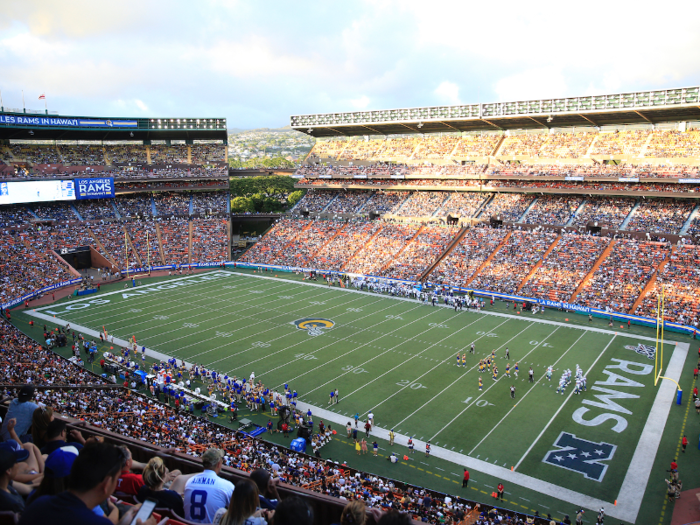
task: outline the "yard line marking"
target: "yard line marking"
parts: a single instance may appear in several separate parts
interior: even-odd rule
[[[574,392],[573,388],[564,402],[560,406],[553,416],[550,418],[549,422],[545,425],[540,433],[532,443],[514,467],[514,470],[517,470],[521,463],[534,447],[555,419],[572,396]],[[589,374],[598,361],[613,342],[618,335],[614,335],[599,355],[591,365],[585,375]]]
[[[362,390],[379,379],[414,359],[430,349],[438,343],[435,343],[417,354],[402,362],[398,365],[380,375],[354,391],[344,397],[346,398]],[[449,336],[454,335],[474,324],[486,318],[482,316],[461,328]],[[306,393],[310,393],[323,387],[345,375],[351,372],[349,371],[344,373],[316,388]],[[388,352],[383,352],[360,364],[357,366],[363,366],[386,354]],[[385,401],[398,393],[397,392],[377,405],[373,405],[373,407],[381,405]],[[395,346],[395,348],[415,338],[411,338],[406,341],[404,341]],[[426,332],[435,328],[437,328],[433,326],[424,331],[423,334],[417,334],[417,336],[422,335]],[[451,359],[452,355],[444,360]],[[418,321],[416,320],[409,324]]]
[[[411,384],[420,379],[437,368],[442,364],[453,358],[451,354],[450,356],[446,358],[437,365],[419,376],[406,386],[402,387],[379,403],[374,405],[372,409],[376,411],[376,407],[381,406],[382,404],[401,392]],[[377,380],[407,363],[411,361],[416,356],[414,356],[385,372],[376,378],[370,381],[363,386],[347,395],[351,395],[363,389]],[[450,336],[455,335],[483,318],[482,317],[452,333]],[[431,349],[435,345],[431,345],[420,352],[418,355]],[[508,321],[508,319],[494,328],[498,328]],[[368,361],[372,361],[374,358]]]
[[[520,403],[535,389],[531,388],[522,396],[517,400],[517,404],[512,407],[501,419],[482,439],[469,453],[470,456],[496,429],[515,409],[519,403]],[[569,353],[568,352],[588,333],[583,332],[569,348],[555,361],[554,366]],[[547,376],[543,374],[536,382],[534,386],[545,378]],[[613,341],[611,340],[608,346]],[[573,388],[571,394],[573,393]],[[598,356],[602,355],[602,353]]]
[[[464,378],[467,374],[478,367],[478,363],[473,366],[464,374],[449,385],[409,415],[398,423],[395,425],[403,424],[404,422],[437,398],[450,388],[456,383],[460,380]],[[534,326],[534,323],[532,323],[527,326],[520,332],[507,341],[500,347],[498,347],[499,350],[504,346],[514,339],[519,336],[530,327]],[[470,345],[466,345],[464,348],[468,347]]]
[[[501,376],[495,381],[481,394],[470,404],[462,410],[448,423],[434,435],[431,439],[432,440],[443,431],[447,428],[467,410],[471,407],[475,405],[482,397],[488,393],[490,389],[496,385],[504,376]],[[551,332],[541,341],[530,350],[525,356],[525,357],[547,341],[560,327],[558,327]]]
[[[562,327],[606,334],[611,336],[616,334],[615,330],[610,330],[594,327],[582,325],[573,326],[567,323],[537,318],[529,318],[531,322],[553,326]],[[515,315],[485,310],[465,310],[464,313],[472,313],[500,317],[506,317],[514,319],[526,319]],[[379,294],[371,294],[381,296],[391,300],[417,303],[421,306],[427,306],[416,299]],[[371,295],[367,292],[345,288],[340,288],[335,291],[341,292],[367,295]],[[638,339],[653,342],[657,342],[655,338],[630,333],[629,337],[633,337]],[[274,280],[279,280],[272,277],[243,274],[237,274],[252,278]],[[449,305],[437,304],[437,308],[447,308],[452,309]],[[320,286],[310,283],[297,283],[298,285],[313,286]],[[435,311],[435,308],[430,309]]]
[[[285,382],[289,383],[328,364],[349,354],[365,346],[369,346],[369,342],[364,344],[321,364],[317,367],[306,371],[302,374],[293,378],[287,380],[279,384],[276,388],[282,386]],[[336,340],[310,353],[312,355],[336,344],[341,341],[347,340],[369,329],[364,329],[344,337]],[[267,370],[259,375],[260,377],[281,368],[289,366],[290,362],[291,363],[297,360],[295,359],[274,368]],[[270,355],[274,355],[280,352],[277,352],[260,358],[240,366],[238,367],[241,368],[262,360],[267,359]],[[361,319],[375,315],[380,312],[383,312],[397,305],[391,305],[379,311],[367,315],[360,318]],[[306,342],[306,339],[296,344],[290,346],[285,349],[281,350],[282,351],[295,347]],[[407,324],[399,327],[395,331],[404,329]],[[417,305],[416,307],[403,313],[408,313],[419,307]],[[392,319],[385,319],[378,324],[390,321]],[[415,319],[411,324],[425,318]],[[311,392],[306,392],[305,395],[307,395]],[[372,325],[372,327],[376,327],[378,325]],[[326,385],[322,385],[315,390]]]

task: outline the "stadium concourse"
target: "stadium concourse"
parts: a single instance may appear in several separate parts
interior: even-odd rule
[[[596,308],[617,316],[656,317],[657,296],[665,297],[665,318],[692,333],[700,321],[697,187],[700,132],[692,130],[642,128],[609,133],[575,132],[505,134],[489,133],[368,140],[318,141],[304,165],[297,170],[297,187],[308,191],[298,205],[237,261],[255,269],[267,265],[305,273],[306,280],[324,273],[332,285],[345,275],[388,295],[439,300],[468,297],[467,290],[480,290],[485,301],[495,294],[523,297],[529,304],[551,301],[563,308]],[[50,424],[51,414],[82,425],[85,436],[70,435],[80,445],[86,435],[98,435],[113,443],[128,443],[137,462],[123,466],[143,470],[147,485],[156,455],[186,476],[201,466],[190,458],[218,456],[211,448],[222,450],[223,476],[234,480],[261,468],[279,480],[283,495],[301,495],[326,511],[327,523],[337,519],[346,501],[358,499],[370,507],[405,510],[416,520],[434,523],[548,523],[579,511],[569,494],[564,512],[541,505],[537,489],[500,489],[486,465],[480,475],[492,482],[497,501],[486,490],[464,492],[430,489],[437,481],[422,474],[411,484],[391,479],[391,471],[360,458],[361,469],[286,449],[290,441],[275,433],[262,440],[234,430],[201,410],[197,394],[175,392],[169,387],[150,390],[137,382],[133,364],[123,382],[108,360],[98,359],[81,344],[80,334],[48,318],[30,324],[20,305],[19,311],[6,308],[1,327],[4,387],[7,398],[35,399],[51,409],[38,408],[8,435],[27,442],[30,435],[39,449],[63,433],[58,424]],[[209,145],[64,145],[9,144],[0,147],[6,181],[85,176],[114,177],[117,191],[115,200],[0,205],[2,283],[0,302],[10,304],[32,292],[77,278],[79,273],[59,255],[61,248],[88,246],[101,271],[96,280],[112,293],[123,287],[122,272],[152,266],[231,265],[230,205],[222,149]],[[169,375],[204,390],[216,383],[210,371],[147,350],[140,367],[164,379]],[[273,394],[272,386],[251,380],[235,385],[239,412],[252,411],[262,398],[277,409],[290,402]],[[21,483],[50,476],[32,445],[25,446],[38,461],[13,481],[21,497],[32,489]],[[343,440],[314,421],[314,450]],[[634,523],[644,490],[636,508],[628,500],[608,513]],[[98,348],[112,353],[117,364],[129,341],[106,339]],[[187,513],[192,503],[179,494],[165,515]],[[674,439],[662,438],[660,428],[657,436],[664,454],[676,456]],[[54,348],[55,341],[76,336],[73,360],[67,348]],[[184,478],[169,479],[170,487],[186,494]],[[278,488],[265,482],[261,488],[271,500]],[[656,523],[660,505],[648,504],[656,515],[642,519]],[[122,365],[142,359],[133,349]],[[96,342],[101,333],[84,331],[81,335]],[[116,495],[132,502],[137,493]],[[522,480],[518,471],[502,479]],[[160,492],[164,485],[155,483],[147,489]],[[335,502],[307,491],[337,498]],[[396,288],[388,279],[405,282]],[[21,333],[19,326],[40,345]]]

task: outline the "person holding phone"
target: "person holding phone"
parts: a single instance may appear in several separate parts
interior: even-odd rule
[[[113,525],[112,521],[106,517],[98,515],[92,510],[105,500],[115,491],[119,477],[127,459],[122,449],[113,445],[104,443],[90,443],[83,448],[71,467],[67,483],[68,490],[57,495],[41,496],[27,506],[20,519],[20,525],[42,525],[49,522],[53,525]],[[131,525],[142,505],[135,505],[124,514],[118,525]],[[156,525],[155,517],[150,516],[147,520],[137,519],[134,525]]]

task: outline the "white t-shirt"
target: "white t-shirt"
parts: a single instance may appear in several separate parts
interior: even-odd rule
[[[185,519],[198,523],[212,523],[216,512],[221,508],[227,508],[234,490],[234,484],[221,478],[213,470],[205,470],[186,481],[184,500]]]

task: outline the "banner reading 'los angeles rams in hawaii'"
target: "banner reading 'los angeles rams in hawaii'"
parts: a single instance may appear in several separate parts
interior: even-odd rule
[[[74,179],[76,199],[114,198],[115,196],[114,178],[88,178]]]

